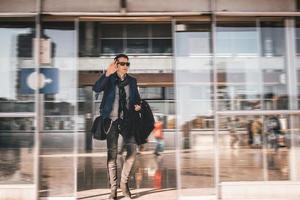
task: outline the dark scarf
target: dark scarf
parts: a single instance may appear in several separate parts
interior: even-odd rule
[[[119,89],[119,105],[118,112],[118,116],[119,120],[122,112],[123,114],[123,119],[126,119],[128,116],[128,112],[126,99],[126,95],[125,86],[129,84],[128,78],[126,74],[124,80],[121,80],[117,75],[117,85]]]

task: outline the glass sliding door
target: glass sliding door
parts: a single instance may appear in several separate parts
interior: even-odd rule
[[[211,24],[208,22],[181,22],[177,21],[175,25],[175,74],[177,106],[177,147],[178,151],[177,158],[177,175],[179,194],[179,198],[189,198],[193,196],[204,197],[214,197],[215,193],[215,185],[214,180],[215,176],[214,169],[214,160],[215,156],[214,151],[214,131],[213,100],[214,96],[213,83],[213,70],[212,61],[211,38]]]
[[[291,49],[287,50],[286,46],[292,37],[283,18],[273,18],[239,19],[239,21],[232,21],[218,18],[216,28],[216,67],[218,76],[217,85],[217,94],[218,108],[217,112],[218,122],[218,141],[219,153],[218,158],[220,175],[219,179],[220,197],[226,199],[241,199],[262,198],[271,198],[275,196],[279,198],[285,198],[285,190],[281,189],[282,185],[292,191],[293,187],[288,183],[298,169],[295,164],[296,160],[293,156],[296,151],[299,126],[296,122],[299,114],[292,106],[291,101],[292,96],[290,88],[296,83],[288,78],[294,69],[292,63]],[[263,191],[270,187],[272,191]]]
[[[258,198],[271,199],[275,197],[282,199],[297,199],[297,187],[299,187],[299,182],[289,182],[300,180],[295,178],[295,172],[299,171],[299,165],[294,157],[295,149],[299,149],[299,114],[294,114],[287,112],[275,111],[268,114],[265,112],[261,112],[255,115],[246,112],[234,113],[223,113],[219,115],[220,121],[225,121],[225,124],[221,123],[219,125],[220,132],[219,135],[219,142],[220,184],[220,195],[222,199],[254,199]],[[249,145],[249,141],[253,141],[252,145]],[[287,189],[292,192],[286,193]]]
[[[169,190],[171,198],[176,198],[175,140],[175,111],[172,63],[172,27],[170,21],[156,21],[152,22],[141,18],[140,21],[131,21],[130,19],[123,21],[96,19],[93,21],[83,19],[79,23],[79,52],[78,56],[79,70],[79,80],[78,99],[80,124],[78,137],[77,194],[77,198],[87,198],[91,196],[102,198],[108,197],[110,190],[108,185],[107,172],[107,149],[106,140],[93,140],[90,130],[93,119],[99,115],[99,107],[101,103],[103,92],[96,99],[96,93],[91,89],[94,84],[105,71],[108,65],[112,62],[114,57],[120,53],[124,53],[128,55],[131,64],[129,70],[129,74],[136,78],[138,82],[139,91],[141,98],[147,100],[151,108],[156,119],[160,119],[163,123],[164,137],[164,150],[159,157],[153,154],[156,146],[156,141],[153,134],[150,135],[146,144],[139,146],[137,159],[129,181],[129,186],[132,190],[133,195],[138,198],[152,192],[156,196],[164,195],[161,191]],[[118,167],[118,172],[120,172],[126,156],[126,151],[122,152],[122,137],[119,136],[118,148],[119,152],[117,159]],[[122,193],[118,193],[118,197],[122,198]]]
[[[22,196],[22,199],[34,199],[36,191],[36,184],[35,166],[37,159],[34,139],[36,130],[35,123],[37,119],[35,113],[35,103],[36,95],[34,89],[34,83],[35,79],[29,76],[34,74],[36,65],[34,61],[33,46],[33,41],[35,37],[35,23],[33,18],[26,19],[26,22],[17,18],[0,18],[0,64],[1,78],[0,82],[1,86],[0,95],[0,164],[0,190],[1,198],[6,199],[15,199]]]
[[[249,22],[230,22],[226,21],[224,22],[217,22],[216,33],[216,64],[218,77],[217,88],[218,110],[228,111],[229,110],[244,110],[261,109],[262,89],[262,73],[260,69],[258,55],[259,57],[259,36],[257,30],[255,21]]]
[[[297,73],[298,65],[297,57],[298,29],[293,26],[293,19],[284,19],[279,17],[267,18],[243,18],[235,19],[227,17],[217,17],[215,25],[212,30],[202,22],[176,22],[174,26],[175,46],[175,76],[177,104],[178,153],[177,158],[178,182],[179,194],[183,199],[192,196],[199,198],[209,194],[211,198],[232,199],[254,199],[258,197],[269,198],[277,196],[283,199],[286,193],[283,187],[295,192],[290,197],[297,195],[294,184],[299,180],[299,163],[297,158],[299,142],[299,113],[298,109],[299,88],[297,84],[299,78]],[[215,49],[211,49],[211,39]],[[300,26],[296,19],[296,27]]]
[[[40,66],[40,70],[46,74],[48,83],[53,85],[45,90],[41,95],[42,112],[41,116],[42,130],[40,134],[40,182],[40,199],[55,198],[76,199],[76,169],[77,157],[76,136],[78,127],[77,122],[77,65],[76,61],[77,55],[77,47],[76,28],[74,22],[42,22],[41,38],[43,38],[44,48],[47,48],[48,58],[46,55],[41,61]]]

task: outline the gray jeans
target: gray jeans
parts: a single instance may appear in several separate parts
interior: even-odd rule
[[[116,121],[112,123],[111,128],[107,135],[107,166],[110,184],[112,192],[117,190],[117,165],[118,143],[118,138],[120,133],[121,135],[121,131],[120,129],[117,121]],[[136,149],[137,145],[133,136],[129,138],[124,138],[124,147],[126,151],[126,155],[121,174],[121,182],[126,183],[127,183],[129,178],[130,172],[133,166],[136,156]]]

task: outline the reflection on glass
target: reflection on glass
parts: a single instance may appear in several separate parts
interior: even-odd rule
[[[0,94],[0,111],[3,115],[0,119],[0,185],[11,184],[34,184],[34,176],[33,165],[34,161],[33,140],[34,136],[33,133],[35,129],[34,118],[30,117],[17,117],[16,115],[20,113],[34,113],[34,94],[25,92],[20,85],[24,84],[20,79],[20,78],[24,68],[33,68],[35,67],[32,54],[33,50],[33,40],[35,36],[34,27],[34,23],[28,22],[16,23],[18,22],[4,22],[3,19],[0,23],[0,66],[1,76],[0,83],[1,87]],[[5,112],[10,114],[6,116]]]
[[[219,131],[219,136],[220,152],[219,156],[220,162],[220,181],[256,181],[289,180],[291,171],[289,160],[291,156],[291,138],[299,135],[299,125],[291,123],[294,117],[295,116],[284,115],[255,116],[223,116],[220,118]],[[239,170],[239,174],[235,172]]]
[[[33,184],[33,155],[34,151],[32,151],[33,147],[33,135],[34,127],[33,118],[0,118],[0,169],[0,184]]]
[[[44,130],[62,130],[60,131],[69,130],[74,130],[74,118],[71,116],[45,116],[44,126]]]
[[[123,44],[123,40],[119,39],[102,39],[101,42],[102,46],[101,47],[101,53],[104,54],[115,54],[122,53],[124,51]]]
[[[75,133],[77,129],[75,125],[75,115],[77,107],[77,81],[76,58],[77,54],[76,49],[76,37],[74,23],[72,22],[44,22],[42,26],[43,37],[47,37],[53,44],[51,57],[50,59],[49,68],[54,68],[58,70],[58,92],[54,94],[43,94],[43,130],[40,136],[40,184],[39,193],[40,197],[75,197],[74,184],[74,157],[65,157],[65,155],[72,155],[74,152],[74,141]]]
[[[34,95],[32,94],[27,94],[20,90],[20,81],[19,77],[23,68],[34,68],[34,65],[32,51],[33,46],[32,45],[34,36],[33,23],[25,23],[21,24],[17,23],[12,23],[0,22],[0,40],[1,44],[0,51],[0,56],[1,76],[0,85],[3,86],[0,92],[0,104],[1,112],[32,112],[34,109],[34,103],[33,105]]]
[[[49,22],[44,24],[44,28],[43,32],[45,36],[49,38],[55,48],[51,58],[51,67],[59,69],[58,86],[58,93],[54,94],[45,94],[44,97],[45,100],[44,105],[44,112],[45,116],[44,123],[44,130],[74,130],[74,121],[73,116],[75,112],[75,105],[77,97],[75,96],[77,88],[76,83],[77,73],[75,69],[76,68],[75,55],[76,57],[75,48],[75,35],[74,24],[65,22],[57,23],[51,23]]]
[[[176,26],[177,30],[176,35],[176,79],[176,99],[177,127],[181,136],[179,147],[181,151],[180,158],[180,177],[178,177],[181,183],[181,195],[196,195],[201,196],[215,193],[214,186],[214,137],[213,130],[214,126],[212,113],[213,109],[213,69],[211,59],[211,32],[209,24],[201,23],[189,23],[191,24],[178,23]]]
[[[145,24],[128,24],[126,25],[127,37],[130,38],[147,38],[149,33],[149,25]]]
[[[176,186],[176,169],[174,169],[175,161],[175,154],[170,154],[165,157],[157,158],[151,155],[140,155],[136,161],[134,167],[132,171],[132,177],[129,181],[132,188],[141,189],[143,190],[135,190],[134,194],[136,195],[135,198],[143,197],[147,191],[152,192],[154,187],[156,193],[161,191],[159,190],[175,190]],[[106,163],[102,161],[106,157],[81,157],[78,161],[78,168],[77,172],[78,182],[77,189],[80,194],[84,194],[88,195],[92,194],[96,196],[101,195],[105,200],[108,195],[110,191],[107,187],[107,174]],[[118,155],[118,167],[121,168],[123,158]],[[94,194],[93,189],[97,189]]]
[[[65,153],[69,154],[73,153],[74,148],[74,134],[71,133],[71,131],[68,132],[60,130],[45,130],[45,132],[41,135],[40,139],[42,148],[41,147],[40,154],[43,155],[50,155],[55,154],[59,157],[60,154],[65,154]],[[69,166],[70,168],[73,166]]]
[[[122,24],[105,24],[97,23],[96,21],[96,25],[98,28],[99,35],[103,38],[122,38],[123,36],[124,25]],[[86,30],[89,28],[87,27],[80,27],[84,30]],[[81,22],[81,24],[87,24],[87,22]]]
[[[71,170],[73,166],[74,163],[73,158],[50,158],[44,157],[46,158],[41,158],[41,163],[44,163],[41,165],[40,186],[40,197],[69,197],[74,195],[74,170]]]
[[[258,110],[262,109],[269,110],[281,110],[288,109],[288,101],[284,51],[285,49],[284,40],[278,38],[284,38],[283,20],[279,21],[264,21],[260,22],[260,29],[257,28],[255,22],[217,22],[216,47],[217,56],[216,63],[218,74],[218,90],[219,110]]]
[[[163,88],[161,87],[140,87],[139,90],[140,95],[142,99],[162,99],[163,97]]]
[[[127,42],[127,47],[126,52],[129,53],[148,53],[149,51],[149,43],[147,39],[128,39]]]
[[[80,36],[79,39],[79,55],[83,57],[97,57],[105,55],[114,55],[118,53],[124,53],[125,51],[129,54],[150,54],[157,55],[162,53],[168,55],[172,54],[172,42],[171,25],[168,23],[160,23],[156,24],[146,23],[140,22],[142,23],[127,24],[129,23],[117,24],[112,24],[93,22],[80,22],[79,31]]]
[[[230,55],[258,55],[259,51],[258,50],[258,44],[257,42],[258,38],[256,26],[255,22],[241,23],[236,22],[232,23],[225,22],[227,23],[218,22],[217,27],[216,42],[217,48],[216,46],[216,51],[217,55],[221,56]]]
[[[167,37],[171,38],[172,36],[172,31],[171,33],[172,27],[171,29],[171,24],[153,24],[151,25],[152,37],[155,38]]]
[[[34,123],[34,119],[29,117],[27,118],[21,118],[1,117],[0,120],[0,133],[6,133],[11,131],[14,132],[19,132],[17,131],[26,132],[33,132],[35,128]]]
[[[172,41],[171,39],[165,40],[167,39],[153,39],[152,42],[152,53],[166,53],[171,54],[172,52]]]

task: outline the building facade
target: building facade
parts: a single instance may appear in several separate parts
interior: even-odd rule
[[[177,188],[176,199],[299,199],[300,173],[300,123],[299,119],[300,65],[299,61],[300,45],[300,2],[295,0],[191,0],[187,1],[173,0],[158,1],[130,0],[50,0],[1,0],[0,5],[0,67],[1,71],[0,112],[1,161],[0,174],[0,199],[11,197],[18,199],[46,199],[57,197],[76,199],[85,191],[107,186],[88,176],[104,177],[105,173],[100,166],[104,166],[105,162],[94,161],[103,157],[106,144],[102,141],[94,141],[89,131],[93,118],[97,115],[101,97],[97,99],[90,88],[118,53],[128,53],[131,62],[130,71],[138,80],[141,96],[149,102],[155,115],[163,119],[166,148],[174,157],[173,162],[164,163],[169,176],[176,177],[174,183],[167,177],[164,188]],[[148,149],[153,148],[153,138],[149,138]],[[91,174],[86,173],[85,168],[90,168]],[[277,123],[280,128],[271,128]],[[89,185],[90,180],[97,182]]]

